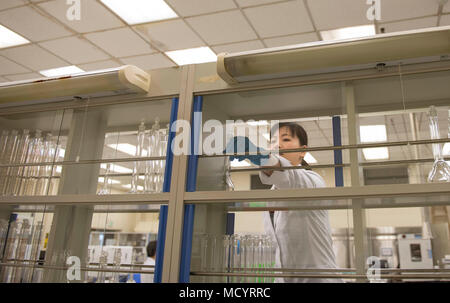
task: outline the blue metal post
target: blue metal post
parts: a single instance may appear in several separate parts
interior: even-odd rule
[[[192,192],[196,191],[198,160],[198,152],[199,144],[202,144],[200,138],[202,122],[201,116],[197,113],[202,113],[203,97],[197,95],[194,99],[192,120],[191,127],[191,135],[190,154],[188,160],[188,166],[186,186],[186,192]],[[188,283],[190,280],[190,273],[191,259],[192,243],[194,223],[195,205],[185,205],[184,212],[183,232],[182,241],[179,281],[181,283]]]
[[[335,116],[332,118],[333,130],[333,142],[334,146],[340,146],[342,145],[341,140],[341,120],[339,116]],[[343,187],[344,185],[343,172],[343,167],[335,167],[335,183],[336,187]],[[342,150],[334,150],[334,165],[338,165],[343,163],[342,158]]]
[[[168,209],[168,205],[162,205],[160,208],[159,222],[159,226],[157,238],[157,244],[155,265],[154,278],[154,283],[161,283],[162,279],[162,271],[164,256],[164,248],[165,244],[166,232]],[[179,99],[173,97],[172,102],[170,118],[169,132],[166,155],[166,163],[164,177],[163,192],[170,192],[170,186],[172,173],[173,155],[171,147],[172,142],[175,136],[175,132],[173,131],[172,125],[176,122],[177,118]]]

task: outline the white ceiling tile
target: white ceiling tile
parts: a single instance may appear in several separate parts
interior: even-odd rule
[[[390,33],[404,31],[419,29],[433,27],[435,27],[437,23],[437,17],[429,17],[427,18],[423,18],[397,22],[382,24],[379,25],[379,28],[385,28],[385,33]]]
[[[369,8],[365,1],[345,0],[314,0],[308,2],[312,17],[318,30],[326,30],[333,29],[356,26],[360,25],[373,24],[373,21],[368,20],[367,16],[367,12]],[[384,8],[382,7],[382,13]]]
[[[217,54],[224,53],[222,52],[233,53],[247,51],[265,48],[263,44],[260,40],[254,40],[252,41],[251,41],[236,43],[212,47],[213,51]]]
[[[93,62],[95,63],[82,64],[78,65],[79,67],[80,68],[85,71],[92,71],[106,69],[120,67],[121,65],[122,64],[118,64],[116,61],[110,60],[104,60],[106,61]]]
[[[54,68],[70,65],[66,62],[60,59],[54,55],[38,46],[34,45],[27,45],[18,47],[6,49],[0,52],[4,56],[13,60],[35,71],[39,71]]]
[[[109,59],[111,57],[105,53],[97,47],[93,45],[89,42],[84,39],[77,37],[69,37],[41,43],[38,45],[40,45],[48,50],[73,64],[78,64],[96,61]]]
[[[0,78],[0,83],[7,82],[9,82],[9,80],[5,78],[1,77]]]
[[[440,22],[440,26],[449,26],[450,24],[450,15],[443,15],[441,18]]]
[[[28,73],[24,74],[10,75],[3,76],[6,78],[10,81],[17,81],[33,79],[42,78],[43,76],[37,73]]]
[[[15,74],[19,73],[23,73],[30,72],[30,70],[28,70],[20,65],[19,65],[4,57],[0,56],[0,75]]]
[[[265,39],[264,41],[268,47],[275,47],[282,46],[299,44],[311,42],[318,41],[318,38],[316,33],[306,33],[308,34],[292,35],[293,36],[278,37],[269,39]]]
[[[123,22],[115,15],[101,4],[96,1],[90,0],[81,0],[80,5],[81,10],[80,15],[80,20],[69,20],[66,16],[68,6],[65,1],[57,0],[41,3],[39,6],[63,23],[80,33],[84,33],[114,28],[123,26]]]
[[[0,3],[0,10],[7,9],[14,7],[23,6],[21,5],[27,4],[22,0],[1,0]]]
[[[156,47],[157,47],[162,51],[167,51],[185,49],[204,46],[204,44],[197,34],[190,29],[183,20],[179,19],[167,21],[147,24],[135,26],[134,28],[139,31],[146,40]]]
[[[413,18],[432,15],[437,15],[438,9],[438,1],[410,0],[382,0],[381,5],[381,18],[380,23],[385,22],[404,19]]]
[[[121,28],[119,29],[112,30],[96,33],[86,34],[85,37],[100,47],[108,53],[116,57],[123,57],[146,54],[154,52],[154,51],[147,42],[134,32],[128,28]]]
[[[33,9],[27,6],[16,8],[0,12],[0,23],[28,39],[35,42],[38,41],[53,39],[71,35],[72,33],[60,25],[43,16]]]
[[[236,0],[237,4],[241,7],[245,7],[257,5],[265,4],[269,3],[278,2],[281,0]]]
[[[165,56],[163,54],[159,53],[160,54],[155,54],[140,56],[125,58],[120,58],[120,60],[126,64],[134,65],[144,70],[151,70],[155,69],[171,67],[176,65]]]
[[[220,1],[215,0],[211,1],[212,0],[188,0],[190,1],[182,0],[165,0],[177,13],[184,17],[208,13],[216,12],[224,10],[237,8],[233,0],[218,0]]]
[[[303,2],[297,1],[290,1],[271,5],[249,8],[245,9],[244,12],[247,16],[257,32],[262,37],[272,37],[282,35],[286,35],[313,31],[313,27]]]
[[[186,20],[203,39],[208,43],[212,45],[217,44],[222,44],[257,39],[256,35],[240,11],[236,10],[235,11],[225,12],[197,17],[187,18]]]

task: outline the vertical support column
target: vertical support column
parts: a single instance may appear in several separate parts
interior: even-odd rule
[[[188,160],[188,166],[186,186],[186,192],[192,192],[196,191],[198,163],[199,145],[202,144],[201,136],[202,132],[202,118],[203,96],[197,96],[194,98],[193,109],[193,117],[191,125],[190,152]],[[190,279],[191,256],[192,248],[193,233],[195,212],[195,205],[191,204],[192,205],[185,205],[184,214],[183,232],[180,267],[179,282],[184,283],[188,283]]]
[[[339,116],[335,116],[332,118],[333,130],[333,142],[334,146],[340,146],[342,145],[341,140],[341,120]],[[335,167],[335,186],[338,187],[343,187],[344,185],[343,172],[343,167]],[[334,164],[336,165],[340,165],[343,163],[342,158],[342,150],[334,150]]]
[[[166,239],[164,251],[164,257],[162,282],[170,282],[175,283],[179,281],[182,232],[183,232],[184,206],[184,196],[186,183],[187,161],[187,155],[182,154],[180,155],[175,155],[173,161],[173,172],[171,183],[171,188],[169,200],[167,222]],[[189,65],[183,66],[182,70],[180,96],[180,102],[178,112],[178,120],[191,121],[191,115],[193,104],[193,97],[195,65]],[[177,135],[184,131],[180,128]],[[184,142],[186,145],[188,142]]]
[[[353,199],[352,202],[354,239],[355,251],[355,259],[356,275],[365,275],[366,271],[366,262],[368,255],[368,245],[366,221],[366,212],[363,206],[363,200],[359,199]],[[348,120],[348,130],[349,144],[352,145],[358,144],[359,140],[359,125],[354,92],[354,88],[351,82],[342,83],[342,97],[346,104],[346,108]],[[362,175],[361,167],[359,166],[359,162],[361,151],[357,149],[350,149],[351,186],[356,187],[361,186],[361,181],[360,179]],[[364,282],[366,279],[358,279],[358,282]]]
[[[154,281],[155,283],[159,283],[162,281],[162,277],[164,257],[164,252],[166,235],[167,223],[168,205],[164,205],[160,207],[159,222],[159,226],[157,238],[157,247],[155,264]],[[178,112],[179,102],[179,98],[173,98],[172,101],[169,129],[169,134],[166,155],[166,162],[164,178],[163,191],[167,193],[170,192],[171,179],[172,175],[173,157],[173,153],[171,147],[175,134],[172,130],[172,126],[176,123]]]
[[[46,255],[46,264],[51,264],[56,261],[59,266],[63,265],[65,251],[70,251],[71,255],[80,257],[81,265],[84,266],[86,258],[93,213],[93,206],[72,206],[56,206],[51,227]],[[65,160],[74,161],[79,157],[81,159],[99,159],[102,155],[107,122],[106,118],[101,110],[93,110],[86,111],[83,109],[73,111],[66,151]],[[95,194],[97,190],[98,178],[100,164],[90,165],[71,165],[63,167],[58,193],[59,195],[70,194]],[[48,270],[44,276],[45,282],[64,282],[66,272]]]

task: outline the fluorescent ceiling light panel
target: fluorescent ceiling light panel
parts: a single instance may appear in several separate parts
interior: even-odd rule
[[[117,180],[111,179],[109,179],[109,183],[112,184],[120,184],[121,182]],[[98,182],[103,183],[104,183],[104,177],[99,177],[98,180]]]
[[[363,149],[363,154],[365,159],[368,160],[384,160],[389,159],[389,155],[388,148],[386,147],[380,147],[378,148],[369,148]]]
[[[176,64],[180,65],[197,64],[209,62],[213,62],[217,61],[217,57],[215,53],[208,47],[200,47],[198,48],[194,48],[182,50],[172,51],[165,52],[165,54],[171,58]]]
[[[443,147],[443,155],[446,156],[450,156],[450,143],[445,143]]]
[[[131,184],[126,184],[128,185],[122,185],[123,188],[131,189]],[[140,192],[141,191],[143,190],[143,186],[137,186],[137,188]]]
[[[20,45],[27,44],[31,42],[28,40],[16,33],[1,25],[0,26],[0,49],[3,48]]]
[[[100,1],[109,8],[126,22],[130,25],[145,23],[175,18],[179,16],[162,0],[102,0]]]
[[[305,154],[304,160],[309,164],[313,164],[317,163],[317,161],[309,152]]]
[[[54,77],[68,75],[76,74],[84,72],[84,71],[76,66],[65,66],[67,67],[63,67],[52,69],[40,71],[39,73],[47,77]]]
[[[128,154],[132,156],[135,156],[136,152],[136,147],[137,146],[126,143],[122,143],[118,144],[112,144],[106,145],[109,147],[115,150],[117,149],[119,151]]]
[[[118,173],[131,173],[132,171],[131,169],[118,165],[111,165],[111,170]],[[101,168],[106,170],[107,166],[106,163],[102,163],[104,164],[101,164]]]
[[[368,125],[364,126],[360,126],[360,133],[361,143],[378,142],[385,142],[387,141],[387,137],[386,126],[384,125]]]
[[[231,167],[247,167],[251,165],[245,160],[243,161],[240,161],[236,159],[234,159],[234,160],[230,162]]]
[[[375,27],[374,25],[366,25],[362,26],[359,26],[343,28],[338,29],[334,30],[325,31],[321,31],[321,33],[323,40],[341,40],[345,39],[358,38],[372,36],[376,34]]]

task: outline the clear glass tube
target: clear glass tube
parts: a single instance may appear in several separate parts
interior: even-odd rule
[[[154,191],[153,188],[153,164],[154,161],[146,161],[145,166],[144,188],[145,192],[147,193],[151,193]],[[149,130],[147,141],[147,155],[151,157],[155,154],[154,147],[155,137],[154,128],[152,127],[153,128]]]
[[[105,166],[104,178],[102,187],[98,193],[98,195],[106,195],[110,194],[110,177],[111,167],[111,163],[106,163]]]
[[[200,267],[200,271],[201,271],[205,272],[209,270],[209,264],[208,260],[209,260],[208,256],[209,248],[208,238],[209,238],[208,234],[202,234],[200,237],[201,252],[200,253],[201,258]],[[206,282],[207,278],[208,277],[203,277],[203,282]]]
[[[137,141],[135,157],[139,158],[143,156],[144,147],[145,143],[145,124],[144,120],[142,120],[138,128]],[[130,193],[138,193],[139,191],[138,189],[139,175],[141,171],[142,163],[142,161],[135,161],[134,164],[133,168]]]
[[[434,157],[434,161],[432,169],[428,176],[428,182],[450,182],[450,167],[443,158],[442,153],[441,144],[435,143],[437,144],[432,144],[432,148]],[[431,106],[428,113],[429,121],[429,125],[431,140],[440,139],[439,130],[437,110],[434,106]]]
[[[17,164],[21,164],[25,163],[28,149],[29,139],[29,129],[24,129],[20,138],[18,142],[16,154],[14,158],[13,163]],[[19,195],[20,191],[20,188],[23,176],[24,171],[24,167],[13,167],[12,170],[10,181],[8,185],[7,191],[6,195]]]
[[[0,219],[0,259],[1,261],[3,258],[3,253],[5,245],[6,245],[8,225],[8,221],[3,219]]]
[[[6,164],[7,160],[7,148],[9,136],[9,131],[7,130],[2,130],[1,136],[0,139],[0,164]],[[0,194],[2,194],[1,189],[3,189],[6,178],[7,169],[5,168],[1,168],[0,166]]]
[[[18,130],[12,130],[8,140],[4,156],[3,154],[4,160],[4,164],[13,164],[15,161],[15,156],[16,158],[19,142],[19,134]],[[13,167],[7,167],[3,169],[4,172],[2,178],[2,186],[0,189],[3,195],[8,195],[8,191],[9,185],[12,182],[14,169]]]
[[[33,265],[33,268],[29,268],[26,272],[25,276],[23,281],[26,283],[31,283],[33,279],[34,267],[36,265],[35,261],[39,258],[41,236],[43,228],[43,223],[41,222],[37,222],[39,223],[35,224],[33,229],[32,236],[29,259],[30,260],[30,264]]]
[[[115,250],[113,262],[114,266],[114,270],[118,270],[120,269],[122,254],[122,250],[119,248],[115,249]],[[115,272],[113,276],[112,283],[119,283],[119,279],[120,275],[119,272]]]
[[[108,267],[107,266],[108,253],[106,250],[102,250],[99,260],[99,269],[104,270]],[[106,272],[104,271],[99,271],[98,274],[96,283],[105,283],[106,281]]]
[[[3,263],[11,263],[7,260],[14,259],[20,228],[19,224],[16,220],[15,222],[10,223],[8,236],[7,237],[5,252],[3,258]],[[2,268],[1,278],[2,276],[2,281],[6,283],[10,282],[11,275],[12,271],[12,267],[8,267],[4,266]]]
[[[31,226],[28,220],[24,219],[21,225],[21,228],[18,240],[18,243],[15,256],[15,263],[17,264],[21,264],[25,259],[26,248],[31,234],[30,231]],[[14,267],[13,269],[12,282],[15,283],[21,283],[22,281],[23,267]]]
[[[223,235],[222,240],[222,266],[222,271],[225,272],[230,272],[230,268],[231,256],[230,257],[231,246],[230,241],[231,239],[229,235]],[[229,277],[225,277],[224,281],[222,282],[229,282]]]

